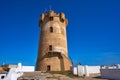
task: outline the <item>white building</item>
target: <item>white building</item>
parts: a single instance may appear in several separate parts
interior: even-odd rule
[[[8,73],[1,73],[0,76],[0,80],[17,80],[18,77],[22,76],[24,72],[34,72],[35,68],[34,66],[22,66],[21,62],[20,64],[19,62],[16,68],[11,68]]]
[[[101,77],[104,78],[111,79],[120,80],[120,64],[116,64],[118,65],[108,66],[101,66],[100,73],[101,73]]]
[[[7,73],[8,72],[0,72],[0,80],[4,80],[5,76],[6,78]]]
[[[91,74],[99,74],[100,72],[100,66],[89,66],[85,65],[87,66],[78,65],[77,67],[73,67],[72,70],[72,71],[74,75],[83,76],[89,76]]]

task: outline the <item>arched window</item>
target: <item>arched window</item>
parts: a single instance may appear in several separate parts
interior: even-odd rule
[[[53,32],[53,27],[50,27],[50,32]]]

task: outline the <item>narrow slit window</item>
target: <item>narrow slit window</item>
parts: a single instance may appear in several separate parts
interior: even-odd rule
[[[49,45],[49,50],[52,51],[52,45]]]
[[[50,32],[53,32],[53,27],[50,27]]]

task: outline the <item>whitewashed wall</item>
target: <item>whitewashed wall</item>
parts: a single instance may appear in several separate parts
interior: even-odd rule
[[[22,66],[22,67],[21,71],[24,72],[34,72],[35,69],[34,66]]]
[[[74,75],[83,76],[84,75],[89,76],[91,74],[95,74],[100,73],[100,66],[89,66],[85,65],[87,66],[78,65],[77,67],[73,67],[72,71]]]
[[[77,67],[73,67],[72,70],[74,75],[77,75],[78,73],[77,74],[78,70],[77,72]]]
[[[18,63],[17,70],[18,70],[22,72],[34,72],[35,71],[35,67],[33,66],[22,66],[22,64],[20,63]]]
[[[78,65],[77,70],[78,76],[83,76],[85,73],[84,66]]]
[[[101,75],[102,79],[103,78],[111,79],[120,80],[120,65],[115,65],[117,66],[105,66],[101,67],[100,71]]]
[[[0,74],[0,80],[3,80],[4,80],[4,79],[6,76],[6,74]],[[2,79],[3,75],[5,77]]]
[[[100,73],[100,66],[89,66],[88,65],[87,70],[90,74],[92,74]]]
[[[4,79],[0,79],[1,80],[17,80],[18,77],[22,76],[24,72],[34,72],[34,66],[22,66],[22,64],[20,63],[17,64],[19,65],[15,68],[11,68],[8,73]]]
[[[101,72],[101,76],[102,78],[115,79],[120,80],[120,69],[102,69],[100,70]]]

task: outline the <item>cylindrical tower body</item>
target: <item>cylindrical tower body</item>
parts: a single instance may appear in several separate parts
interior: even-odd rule
[[[72,65],[69,59],[68,58],[67,40],[66,37],[66,27],[68,23],[67,19],[66,19],[64,14],[63,13],[57,14],[53,11],[51,9],[49,12],[41,15],[40,22],[39,21],[40,29],[40,37],[38,56],[36,66],[36,70],[39,71],[39,70],[42,71],[61,71],[70,70],[70,68]]]

